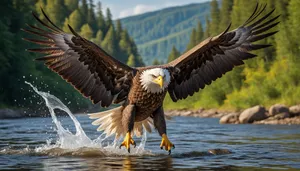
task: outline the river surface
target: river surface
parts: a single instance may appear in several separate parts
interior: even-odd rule
[[[137,147],[131,150],[130,154],[124,149],[119,149],[120,140],[115,142],[113,137],[104,138],[101,132],[96,131],[96,126],[91,125],[92,120],[86,115],[73,115],[66,106],[61,103],[59,99],[47,93],[41,92],[35,90],[44,100],[49,109],[50,117],[14,119],[6,119],[0,120],[0,170],[169,170],[187,170],[185,169],[211,170],[300,170],[300,125],[253,125],[249,124],[241,125],[219,125],[218,119],[212,118],[174,117],[167,122],[168,133],[170,140],[174,143],[176,147],[170,155],[159,147],[161,139],[156,131],[150,134],[148,133],[139,138],[134,138],[137,143]],[[65,115],[56,116],[54,109],[59,109],[65,111]]]
[[[168,133],[171,140],[176,146],[171,155],[159,148],[160,142],[160,138],[157,133],[147,134],[147,138],[145,146],[140,152],[129,154],[123,149],[120,150],[116,147],[110,146],[110,148],[84,147],[73,149],[55,147],[51,147],[50,141],[55,142],[57,138],[57,133],[53,128],[52,118],[33,118],[9,120],[0,120],[0,170],[7,169],[43,169],[47,170],[68,169],[84,170],[113,169],[127,170],[134,169],[174,169],[191,168],[219,170],[225,170],[229,169],[236,170],[251,170],[255,168],[282,169],[295,170],[300,168],[300,127],[295,125],[280,125],[276,126],[270,125],[219,125],[217,119],[209,118],[176,117],[168,122]],[[90,123],[91,121],[87,115],[76,115],[88,137],[95,139],[100,135]],[[215,155],[207,152],[211,149],[223,149],[228,150],[232,153],[226,154]],[[62,123],[69,127],[70,131],[74,131],[72,120],[61,116]],[[108,139],[107,144],[112,143],[113,139]],[[135,138],[138,145],[141,138]]]

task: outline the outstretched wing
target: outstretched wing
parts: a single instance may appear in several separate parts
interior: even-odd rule
[[[45,46],[34,49],[28,49],[28,51],[48,54],[45,56],[37,59],[45,62],[45,65],[53,71],[59,74],[65,80],[70,83],[86,97],[89,97],[93,103],[99,103],[100,101],[102,107],[106,107],[113,103],[118,103],[126,99],[131,85],[131,81],[135,73],[135,69],[128,66],[113,58],[102,49],[93,43],[80,36],[69,26],[70,31],[74,34],[68,34],[63,31],[52,23],[42,9],[42,11],[47,21],[47,23],[39,19],[34,12],[33,15],[37,21],[38,21],[43,25],[43,29],[29,24],[30,29],[23,29],[24,31],[44,39],[26,39],[24,40]]]
[[[213,81],[220,77],[227,72],[233,69],[234,66],[238,66],[244,64],[243,60],[255,57],[256,55],[249,53],[250,51],[268,47],[271,45],[263,44],[252,44],[255,42],[268,37],[276,33],[276,32],[265,33],[279,23],[275,21],[279,16],[269,19],[268,19],[274,10],[273,10],[264,16],[260,17],[266,6],[259,6],[258,3],[253,13],[247,21],[243,25],[232,31],[228,32],[230,25],[224,32],[217,36],[205,40],[178,58],[168,64],[166,64],[173,69],[172,74],[172,80],[169,86],[168,91],[173,101],[176,101],[180,99],[185,99],[188,95],[192,96],[196,92],[208,85]]]

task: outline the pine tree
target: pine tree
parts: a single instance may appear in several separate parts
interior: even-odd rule
[[[230,24],[231,20],[231,13],[233,4],[233,0],[222,0],[222,2],[220,12],[220,26],[223,28],[219,28],[219,32],[221,32]]]
[[[232,10],[231,17],[232,23],[232,27],[236,27],[240,26],[240,24],[245,22],[250,16],[255,8],[256,4],[257,1],[255,0],[234,0],[234,4]]]
[[[113,25],[112,19],[112,15],[109,8],[107,8],[106,11],[106,26],[111,27],[109,26]]]
[[[135,67],[136,65],[136,60],[134,55],[132,54],[131,54],[128,59],[127,64],[128,66]]]
[[[67,24],[69,24],[75,31],[79,32],[82,25],[82,18],[81,14],[78,9],[74,11],[73,11],[67,20],[65,20],[63,29],[65,30],[63,31],[67,31],[69,30]]]
[[[192,48],[197,44],[197,39],[196,41],[197,37],[197,35],[195,27],[192,31],[190,38],[189,44],[188,45],[186,49],[186,51],[190,50]]]
[[[105,21],[102,10],[101,2],[99,1],[97,5],[97,23],[98,29],[100,29],[103,33],[105,35],[107,31],[107,29]]]
[[[178,51],[174,45],[173,46],[171,52],[168,57],[167,63],[168,62],[170,62],[174,60],[180,56],[180,52]]]
[[[121,39],[121,35],[123,31],[121,21],[118,19],[116,22],[116,36],[117,40],[120,40]]]
[[[47,0],[46,11],[48,15],[48,16],[52,21],[55,24],[60,27],[62,26],[64,22],[67,15],[66,7],[64,3],[64,0]]]
[[[103,49],[111,55],[113,56],[117,56],[118,48],[117,50],[118,46],[116,43],[115,31],[113,25],[111,25],[106,35],[105,36],[105,37],[101,44]]]
[[[289,22],[291,21],[287,20],[286,20],[289,16],[290,10],[288,10],[288,6],[290,8],[288,4],[290,3],[290,0],[282,0],[280,1],[275,1],[275,5],[277,13],[282,15],[281,16],[280,19],[283,19],[279,22],[282,22],[278,25],[280,32],[277,34],[275,34],[276,45],[276,49],[277,59],[279,59],[282,57],[288,55],[286,54],[290,54],[291,51],[289,47],[292,47],[294,43],[293,42],[294,39],[290,39],[289,35],[291,35],[290,30]]]
[[[126,30],[121,33],[121,40],[119,42],[120,52],[119,56],[121,58],[119,59],[120,61],[125,62],[127,61],[127,57],[131,54],[132,54],[132,50],[130,38],[127,31]]]
[[[64,32],[69,33],[70,33],[70,28],[69,30],[68,24],[70,23],[68,18],[66,18],[64,22],[63,28],[62,28]],[[71,27],[73,28],[72,25]]]
[[[82,20],[81,18],[82,23],[87,23],[88,21],[87,15],[88,13],[88,7],[87,0],[80,0],[82,1],[80,9],[80,11],[82,15]]]
[[[204,34],[204,39],[206,39],[211,36],[210,29],[210,21],[208,16],[206,16],[206,25],[205,23],[206,26]]]
[[[138,54],[137,58],[136,62],[137,61],[136,67],[141,67],[145,66],[145,65],[141,56]]]
[[[93,31],[91,27],[87,24],[84,24],[81,28],[81,33],[80,31],[81,36],[89,40],[93,37]]]
[[[160,65],[160,64],[159,60],[155,58],[152,63],[152,65]]]
[[[97,23],[94,10],[93,0],[89,0],[89,4],[90,6],[88,10],[87,23],[89,24],[93,31],[94,32],[96,33],[97,27]]]
[[[94,43],[98,45],[99,46],[101,46],[101,43],[103,39],[103,32],[100,30],[99,29],[94,40]]]
[[[77,8],[78,10],[79,5],[79,1],[77,0],[64,0],[64,3],[68,10],[68,14],[69,14],[76,10]]]
[[[42,8],[45,10],[46,10],[46,0],[38,0],[35,5],[36,12],[39,14],[39,18],[43,20],[44,20],[45,17],[44,16],[42,13],[43,12],[39,9]]]
[[[288,11],[287,7],[288,9],[288,5],[290,2],[290,0],[279,0],[281,1],[277,1],[273,2],[275,3],[275,8],[278,14],[282,15],[281,16],[280,18],[288,18],[289,9]]]
[[[196,42],[197,40],[196,44],[200,43],[203,39],[204,33],[202,25],[200,21],[198,21],[198,23],[196,33]]]
[[[130,37],[130,51],[134,56],[135,54],[136,60],[136,66],[145,66],[145,65],[142,58],[139,53],[138,50],[138,49],[132,37]],[[122,31],[125,32],[127,32],[127,30]],[[127,34],[128,36],[128,33]]]
[[[289,41],[293,41],[293,46],[289,47],[289,49],[293,52],[295,56],[298,56],[300,51],[299,49],[300,45],[299,41],[300,36],[299,31],[300,31],[299,27],[300,21],[299,19],[300,13],[299,9],[300,5],[300,1],[294,0],[290,0],[290,5],[289,3],[288,9],[290,14],[288,18],[289,20],[289,29],[291,34],[292,40]]]
[[[214,35],[218,34],[219,30],[220,18],[220,12],[218,7],[218,3],[217,0],[212,0],[211,3],[211,13],[210,11],[211,16],[210,29],[210,34],[214,36]]]

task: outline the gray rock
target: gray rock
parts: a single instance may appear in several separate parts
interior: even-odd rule
[[[256,124],[270,124],[274,125],[279,124],[289,125],[296,124],[300,125],[300,116],[298,116],[290,118],[278,119],[276,119],[274,118],[278,116],[276,115],[273,117],[271,117],[267,119],[259,121],[253,122]]]
[[[220,124],[226,124],[237,123],[239,121],[239,117],[240,113],[230,113],[222,117],[221,118],[219,121]]]
[[[226,149],[210,149],[209,148],[208,153],[215,155],[219,155],[230,154],[232,153],[230,150]]]
[[[210,118],[215,116],[217,113],[218,115],[218,113],[217,109],[207,109],[209,110],[205,110],[200,113],[200,117],[205,117],[206,119],[206,117]]]
[[[290,114],[286,112],[284,113],[276,114],[274,117],[274,119],[278,119],[276,120],[288,118],[290,117]]]
[[[290,114],[293,116],[300,116],[300,105],[294,105],[296,106],[291,106],[289,109]]]
[[[287,113],[289,112],[289,108],[286,106],[282,104],[276,104],[272,106],[271,106],[269,110],[269,116],[274,116],[280,113]]]
[[[24,112],[20,110],[4,109],[0,109],[0,119],[16,118],[18,118],[25,117],[25,116]]]
[[[251,123],[255,121],[263,120],[263,119],[267,118],[266,111],[267,110],[263,107],[258,105],[256,106],[255,106],[251,108],[245,110],[240,114],[239,118],[239,122],[242,123]]]
[[[193,112],[191,111],[184,111],[182,112],[181,112],[180,116],[189,116],[193,114]]]

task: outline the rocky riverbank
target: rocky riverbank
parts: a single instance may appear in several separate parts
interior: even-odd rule
[[[297,105],[289,107],[281,104],[276,104],[272,106],[267,110],[264,106],[256,106],[237,112],[227,111],[223,111],[215,109],[211,109],[207,110],[203,109],[197,110],[171,110],[166,112],[166,115],[171,116],[178,116],[201,117],[205,117],[220,118],[220,123],[223,124],[280,124],[300,124],[300,105]]]
[[[171,110],[165,112],[168,117],[173,116],[178,116],[199,117],[220,118],[220,123],[223,124],[283,124],[300,124],[300,104],[294,106],[288,107],[284,105],[280,104],[276,104],[272,106],[267,110],[264,106],[256,106],[240,111],[236,112],[213,109],[204,110],[206,109],[192,110]],[[27,112],[23,110],[4,109],[0,109],[0,119],[10,119],[28,117],[33,117],[46,116],[44,115],[30,114],[34,112]]]
[[[22,110],[5,109],[0,109],[0,119],[4,119],[19,118],[26,117],[26,113]]]

